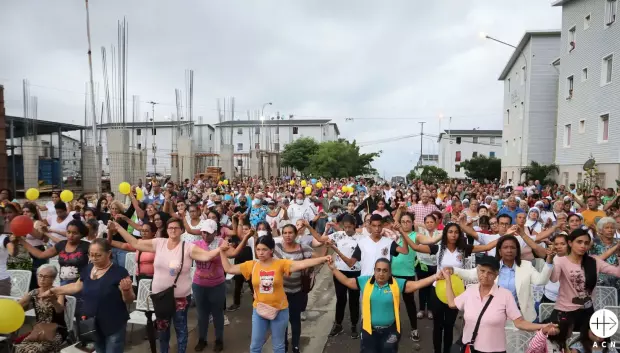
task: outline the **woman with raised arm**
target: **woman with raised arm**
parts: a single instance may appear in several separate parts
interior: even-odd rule
[[[192,279],[190,275],[192,260],[207,262],[214,258],[220,252],[219,248],[207,251],[191,243],[182,242],[181,237],[184,232],[182,220],[170,219],[167,224],[168,238],[142,239],[138,240],[121,227],[116,227],[119,235],[130,245],[138,251],[150,252],[155,253],[154,264],[154,273],[152,285],[152,293],[159,293],[176,284],[174,294],[176,301],[176,311],[171,320],[174,324],[177,337],[178,353],[186,353],[188,335],[187,322],[187,314],[189,307],[189,299]],[[164,320],[156,319],[157,328],[160,332],[159,338],[160,342],[160,352],[165,353],[169,352],[170,330],[170,320]]]
[[[392,277],[390,260],[383,258],[378,258],[375,263],[373,276],[362,276],[355,278],[349,278],[339,270],[331,259],[328,264],[336,280],[349,289],[362,291],[362,318],[361,351],[365,353],[397,353],[400,337],[400,297],[407,293],[413,293],[421,288],[429,286],[436,280],[441,278],[436,275],[431,276],[419,281],[413,281]]]
[[[274,353],[284,353],[286,336],[285,334],[289,319],[288,301],[284,289],[284,277],[331,260],[330,256],[294,261],[286,259],[275,259],[273,255],[275,247],[273,236],[267,235],[258,238],[255,248],[257,261],[247,261],[238,265],[233,265],[228,262],[225,251],[230,247],[226,241],[222,243],[220,255],[222,259],[222,264],[226,273],[237,275],[243,275],[246,280],[251,279],[255,298],[253,306],[251,343],[250,348],[250,353],[260,353],[267,337],[267,331],[271,329],[273,349]]]

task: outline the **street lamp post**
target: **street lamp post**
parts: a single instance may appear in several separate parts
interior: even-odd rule
[[[528,62],[526,57],[523,52],[523,48],[519,52],[525,63],[523,72],[524,92],[524,97],[522,102],[523,106],[523,115],[527,113],[526,105],[528,86],[527,73],[529,72],[528,67]],[[525,117],[524,115],[521,124],[522,126],[520,139],[519,160],[519,183],[522,179],[523,159],[524,138],[523,140],[524,132],[525,122]],[[490,36],[484,32],[480,32],[480,37],[484,39],[488,39],[501,44],[512,48],[516,50],[518,47]],[[503,147],[507,148],[508,146]],[[529,113],[528,118],[529,120]]]

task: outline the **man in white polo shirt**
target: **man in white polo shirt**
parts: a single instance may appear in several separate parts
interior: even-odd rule
[[[382,235],[384,220],[380,215],[375,214],[370,217],[370,236],[359,239],[357,246],[350,258],[340,255],[341,258],[351,269],[358,261],[361,266],[361,276],[373,276],[374,272],[375,262],[380,258],[385,258],[390,260],[392,256],[398,256],[398,254],[408,254],[409,251],[408,246],[399,246],[396,242],[389,238]]]

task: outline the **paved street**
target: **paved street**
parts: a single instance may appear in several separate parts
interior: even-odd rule
[[[348,315],[348,308],[345,317],[345,333],[333,338],[327,337],[333,323],[335,304],[335,299],[331,274],[325,266],[317,278],[317,283],[310,295],[308,307],[308,320],[302,324],[301,352],[317,352],[332,353],[355,352],[359,351],[359,340],[354,340],[350,338],[348,329],[350,325]],[[225,352],[243,353],[249,351],[249,347],[251,327],[251,299],[250,292],[246,291],[243,296],[241,309],[232,313],[227,313],[231,324],[225,328]],[[418,322],[422,342],[414,343],[409,338],[410,324],[403,304],[401,313],[403,337],[400,344],[400,352],[407,352],[417,351],[426,352],[432,352],[432,321],[426,319]],[[131,339],[132,344],[126,351],[134,353],[143,353],[148,352],[148,342],[144,341],[145,335],[144,328],[136,326]],[[188,352],[192,352],[196,342],[196,308],[190,310],[189,320],[190,332]],[[211,352],[214,339],[212,325],[209,331],[209,346],[204,352]],[[272,353],[270,340],[262,352]],[[228,294],[228,305],[232,302],[231,292]],[[172,344],[171,352],[176,352],[175,344]]]

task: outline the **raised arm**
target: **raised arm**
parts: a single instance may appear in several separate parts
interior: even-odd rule
[[[73,295],[80,292],[83,288],[83,284],[79,278],[77,282],[68,284],[63,286],[55,287],[52,288],[45,293],[44,292],[43,296],[56,295]]]
[[[299,261],[293,261],[290,268],[290,272],[295,272],[303,270],[308,268],[313,267],[331,260],[331,256],[327,256],[307,259]]]
[[[347,266],[352,267],[359,261],[356,258],[352,257],[350,258],[344,255],[337,247],[335,243],[329,243],[329,244],[333,250],[341,259]]]
[[[139,251],[150,252],[155,252],[155,248],[153,243],[153,239],[146,240],[142,239],[138,240],[115,222],[113,221],[108,222],[108,227],[112,226],[125,241],[135,249]]]
[[[348,288],[353,290],[357,290],[358,288],[357,282],[356,278],[349,278],[345,276],[342,272],[337,269],[332,259],[328,262],[328,266],[332,272],[335,278],[342,284]]]
[[[44,251],[39,250],[38,248],[34,247],[27,242],[23,237],[20,237],[19,240],[20,242],[29,253],[33,256],[39,259],[48,259],[53,257],[57,255],[58,254],[55,247],[49,247]],[[7,244],[7,248],[8,250],[8,246]]]
[[[224,241],[220,246],[221,252],[220,250],[221,261],[223,268],[226,273],[235,275],[239,275],[243,274],[241,272],[240,265],[236,264],[234,265],[229,262],[225,252],[229,249],[229,245],[227,241]]]
[[[430,276],[421,280],[415,281],[407,281],[404,290],[405,293],[412,293],[422,288],[428,287],[428,286],[432,285],[433,282],[437,280],[437,274]]]
[[[127,251],[135,251],[135,250],[130,244],[117,241],[113,240],[113,233],[108,231],[107,236],[107,240],[110,244],[112,247],[120,249]]]
[[[489,243],[484,245],[474,245],[473,248],[472,253],[476,253],[485,252],[489,251],[495,248],[499,239],[496,239]]]
[[[446,282],[446,293],[447,303],[449,307],[453,309],[457,308],[455,301],[455,296],[452,287],[450,275],[448,271],[444,269],[441,277],[443,277]]]
[[[205,262],[207,262],[211,260],[215,257],[220,253],[220,249],[219,247],[215,249],[211,250],[205,250],[197,246],[193,246],[191,251],[190,256],[193,260]]]

